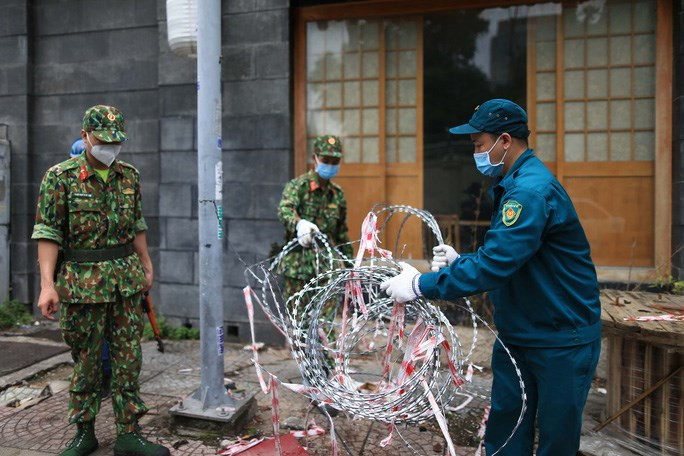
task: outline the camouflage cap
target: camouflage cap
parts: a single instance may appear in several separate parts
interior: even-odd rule
[[[338,158],[342,158],[342,149],[340,140],[337,136],[329,135],[324,135],[316,138],[313,144],[314,153],[321,156],[329,156]]]
[[[83,129],[88,132],[92,132],[97,139],[104,142],[119,142],[127,140],[127,136],[125,132],[124,122],[124,118],[121,112],[115,107],[103,105],[95,105],[86,110],[83,120]]]

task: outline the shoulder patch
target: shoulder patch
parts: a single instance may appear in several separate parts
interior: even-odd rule
[[[502,213],[502,221],[505,226],[511,226],[516,223],[518,219],[523,208],[521,204],[514,200],[510,200],[503,204]]]
[[[47,173],[51,173],[57,175],[61,174],[63,171],[63,169],[60,164],[56,164],[58,165],[54,165],[49,168],[48,167]]]
[[[47,172],[53,173],[57,176],[68,170],[78,168],[77,160],[71,158],[67,160],[53,166],[49,168]]]
[[[139,174],[139,171],[132,165],[126,162],[119,160],[118,159],[118,163],[123,167],[128,168],[134,171],[135,174]]]

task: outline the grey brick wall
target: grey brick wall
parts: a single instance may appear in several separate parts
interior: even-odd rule
[[[0,124],[6,124],[11,148],[11,294],[24,302],[36,302],[39,292],[36,243],[30,242],[39,182],[47,168],[67,158],[71,142],[79,135],[83,109],[98,102],[118,106],[125,114],[129,139],[120,156],[141,170],[144,212],[149,226],[148,241],[156,272],[153,297],[161,313],[174,322],[198,323],[197,155],[196,112],[196,60],[177,57],[168,48],[164,0],[120,0],[115,6],[117,14],[101,15],[84,0],[44,1],[32,0],[4,0],[0,5]],[[283,232],[274,213],[284,184],[291,176],[291,141],[289,1],[224,0],[222,6],[223,39],[224,207],[226,240],[224,278],[225,314],[229,336],[245,339],[249,334],[241,291],[244,268],[234,251],[249,264],[265,257],[272,242],[282,240]],[[258,312],[257,332],[262,341],[281,341],[263,315]],[[0,290],[5,297],[9,290]]]
[[[257,1],[253,2],[228,2],[228,8],[224,7],[223,23],[224,31],[224,53],[239,51],[249,56],[250,64],[244,72],[224,72],[223,81],[224,113],[223,122],[225,186],[224,194],[228,247],[227,261],[224,267],[226,312],[231,318],[240,334],[249,334],[241,290],[243,285],[237,281],[236,272],[242,273],[235,251],[247,262],[266,258],[272,242],[283,242],[284,231],[276,217],[276,210],[285,182],[290,178],[292,138],[290,44],[290,13],[288,0]],[[268,324],[259,311],[261,322],[256,329],[260,337],[269,340],[281,337],[268,329]],[[232,66],[228,60],[224,58],[224,65]]]
[[[13,188],[13,217],[21,217],[23,222],[12,225],[13,270],[13,295],[23,301],[36,303],[38,295],[39,276],[36,266],[36,244],[29,241],[40,179],[48,167],[67,158],[70,145],[80,134],[82,115],[87,107],[98,103],[115,105],[124,112],[129,139],[120,157],[134,165],[141,171],[144,211],[150,228],[148,235],[151,254],[158,267],[159,219],[159,99],[157,78],[158,43],[157,10],[155,1],[123,0],[117,3],[117,14],[103,15],[82,1],[42,2],[26,0],[14,2],[31,11],[26,38],[30,52],[27,85],[27,108],[24,121],[28,128],[27,142],[23,146],[12,140],[12,155],[26,154],[28,160],[18,161],[12,177],[26,175],[26,180],[14,180],[17,187]],[[22,267],[27,268],[28,284],[23,284]],[[23,252],[27,261],[20,261]]]
[[[9,293],[25,302],[29,301],[36,286],[35,275],[35,249],[25,235],[27,228],[32,227],[34,202],[30,202],[30,196],[34,194],[30,169],[29,121],[31,84],[30,63],[29,58],[32,46],[30,38],[29,7],[24,0],[8,0],[0,3],[0,124],[7,125],[7,139],[10,144],[10,227],[8,235],[10,240],[10,267],[12,271],[9,280],[9,289],[0,290],[0,299],[4,299]]]
[[[222,5],[222,63],[224,194],[224,228],[226,235],[224,267],[224,312],[228,327],[227,335],[244,339],[250,337],[242,294],[244,268],[236,253],[249,264],[266,257],[271,243],[283,240],[283,229],[277,221],[275,212],[284,184],[290,176],[291,160],[291,138],[289,8],[287,1],[224,1]],[[164,7],[158,7],[159,32],[159,50],[158,73],[160,129],[160,151],[159,202],[160,222],[158,287],[161,293],[160,308],[165,315],[173,320],[197,323],[199,317],[198,298],[197,224],[196,87],[196,61],[178,57],[171,53],[166,42],[166,21]],[[257,311],[257,337],[268,342],[282,341],[261,312]]]

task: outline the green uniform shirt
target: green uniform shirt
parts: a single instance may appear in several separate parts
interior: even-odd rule
[[[117,159],[112,165],[105,183],[88,162],[85,153],[51,167],[45,174],[40,187],[35,224],[32,239],[44,239],[54,241],[65,249],[98,249],[111,248],[131,243],[138,232],[146,231],[147,227],[142,212],[139,172],[132,166]],[[61,302],[76,303],[113,302],[117,300],[117,290],[124,298],[140,292],[146,284],[141,262],[137,254],[133,254],[127,257],[98,262],[77,262],[65,261],[60,268],[55,286]]]
[[[346,220],[346,202],[343,189],[330,180],[325,188],[321,187],[318,175],[312,170],[288,182],[285,187],[278,209],[279,220],[283,223],[286,229],[286,241],[296,238],[296,226],[300,219],[304,219],[316,224],[322,233],[326,234],[335,246],[349,242],[348,230]],[[282,260],[279,271],[286,277],[307,281],[315,275],[315,254],[312,248],[295,249]],[[353,254],[352,246],[348,244],[340,247],[342,253],[351,258]]]

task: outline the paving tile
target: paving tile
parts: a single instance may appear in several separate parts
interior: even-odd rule
[[[165,353],[157,353],[155,341],[143,343],[144,362],[140,378],[142,396],[151,411],[142,419],[143,432],[150,440],[172,447],[175,443],[179,448],[170,450],[172,455],[216,455],[221,439],[216,436],[205,441],[190,439],[172,433],[171,418],[168,411],[178,399],[193,392],[201,384],[200,355],[200,341],[165,341]],[[14,449],[46,455],[59,453],[76,431],[66,423],[68,392],[63,391],[24,411],[0,406],[0,455],[7,449]],[[356,455],[374,456],[433,455],[442,454],[445,442],[438,428],[434,423],[423,426],[398,426],[391,444],[383,449],[379,444],[389,433],[387,425],[367,420],[353,420],[343,412],[333,419],[341,452],[345,455],[344,444]],[[225,375],[236,383],[237,390],[229,392],[239,398],[253,393],[257,402],[257,413],[246,427],[266,437],[273,435],[271,412],[271,397],[261,392],[252,362],[252,352],[243,350],[242,345],[226,344],[224,362]],[[330,456],[330,423],[306,398],[280,386],[279,392],[281,433],[290,432],[283,425],[288,419],[293,417],[304,423],[313,420],[327,431],[324,435],[304,438],[299,440],[312,456]],[[491,387],[489,360],[493,337],[491,333],[480,328],[471,361],[485,368],[483,374],[477,370],[472,382],[462,391],[473,398],[455,395],[450,404],[454,408],[468,399],[467,405],[454,415],[460,417],[477,416],[488,402],[487,398]],[[270,347],[258,353],[260,360],[266,369],[285,381],[301,383],[301,376],[289,350]],[[116,429],[110,400],[103,402],[96,424],[96,433],[101,447],[94,455],[108,455],[112,453]],[[357,380],[375,380],[381,372],[381,352],[355,357],[350,364]],[[472,328],[457,327],[457,331],[465,355],[469,351],[473,333]],[[458,447],[458,456],[474,454],[475,447]],[[401,357],[401,351],[397,351],[396,356]]]

